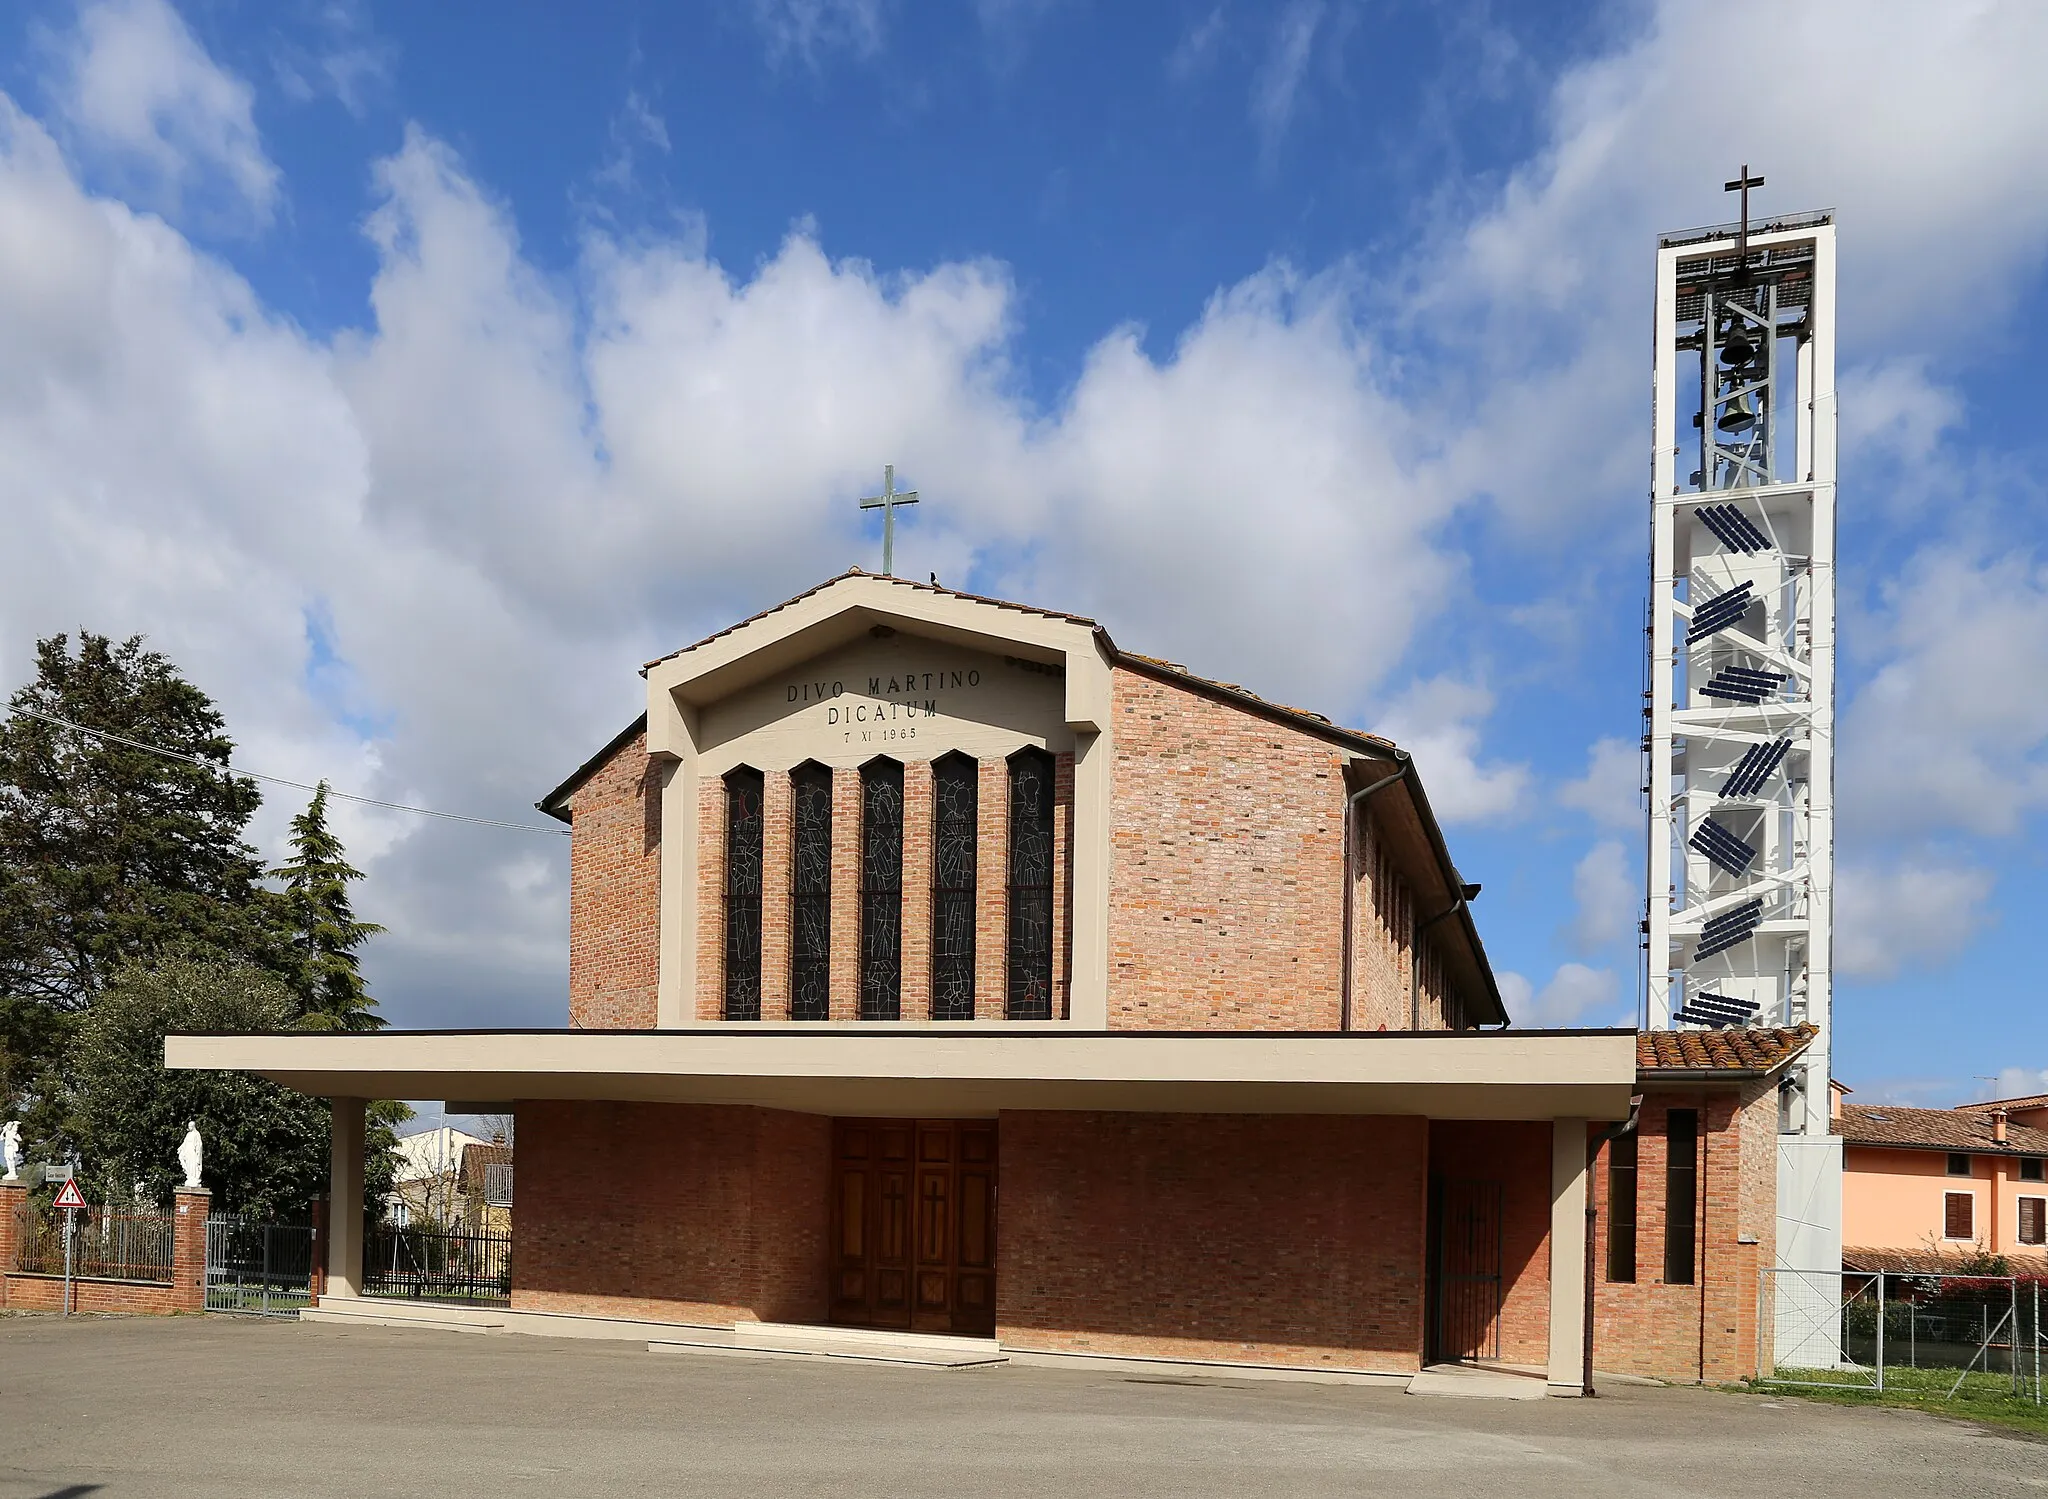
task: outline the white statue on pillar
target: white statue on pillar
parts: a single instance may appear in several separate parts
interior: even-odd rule
[[[201,1184],[201,1174],[203,1159],[203,1142],[195,1120],[188,1124],[188,1132],[178,1148],[178,1160],[185,1174],[184,1188],[197,1190]]]
[[[23,1159],[21,1140],[21,1127],[18,1121],[10,1120],[0,1127],[0,1164],[4,1164],[5,1172],[0,1179],[10,1183],[18,1180],[18,1172]]]

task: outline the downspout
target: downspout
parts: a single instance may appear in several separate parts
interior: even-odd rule
[[[1583,1289],[1583,1349],[1582,1396],[1596,1396],[1594,1381],[1595,1333],[1596,1233],[1597,1206],[1595,1201],[1596,1169],[1600,1155],[1613,1141],[1636,1130],[1644,1097],[1639,1093],[1631,1096],[1628,1115],[1623,1121],[1610,1126],[1591,1142],[1588,1152],[1585,1219],[1586,1224]]]
[[[1475,885],[1458,885],[1459,897],[1449,908],[1413,927],[1410,958],[1411,976],[1411,1030],[1420,1031],[1420,1000],[1419,979],[1423,934],[1432,927],[1466,909],[1471,896],[1477,894],[1479,887]]]
[[[1357,809],[1376,792],[1407,778],[1413,761],[1404,751],[1395,750],[1398,769],[1393,774],[1348,795],[1344,810],[1343,853],[1344,867],[1342,965],[1341,981],[1340,1030],[1348,1032],[1353,1028],[1353,986],[1356,858],[1354,829]]]

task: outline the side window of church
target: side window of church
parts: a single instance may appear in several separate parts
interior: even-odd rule
[[[1698,1171],[1698,1111],[1674,1109],[1668,1111],[1666,1133],[1667,1139],[1664,1280],[1667,1284],[1694,1284],[1695,1274]]]
[[[727,1020],[757,1020],[761,1018],[761,977],[764,823],[763,810],[764,777],[761,772],[742,765],[725,775],[726,815],[725,946],[723,1015]]]
[[[829,984],[833,798],[831,769],[811,761],[792,771],[791,1018],[797,1020],[827,1020],[830,1015]]]
[[[1609,1145],[1607,1185],[1608,1211],[1607,1280],[1616,1283],[1633,1283],[1636,1279],[1637,1195],[1638,1137],[1632,1131],[1615,1138]]]
[[[903,851],[904,769],[899,762],[882,757],[861,767],[862,839],[859,974],[859,1015],[862,1020],[895,1020],[900,1018],[902,868]]]
[[[1050,1020],[1052,1016],[1053,919],[1053,759],[1045,751],[1028,747],[1009,758],[1010,808],[1006,1018],[1017,1020]]]
[[[975,1013],[975,939],[978,847],[978,764],[973,758],[955,751],[934,763],[931,1016],[936,1020],[972,1020]]]

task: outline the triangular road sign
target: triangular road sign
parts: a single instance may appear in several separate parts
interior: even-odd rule
[[[67,1180],[55,1200],[54,1206],[63,1209],[85,1209],[87,1205],[75,1178]]]

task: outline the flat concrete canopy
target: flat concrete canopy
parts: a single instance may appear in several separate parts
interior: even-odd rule
[[[974,1117],[1012,1110],[1416,1115],[1448,1119],[1624,1118],[1637,1075],[1634,1031],[1407,1033],[1090,1033],[924,1027],[836,1028],[733,1028],[638,1031],[553,1030],[388,1032],[369,1034],[172,1035],[165,1042],[168,1068],[251,1071],[304,1093],[333,1097],[483,1100],[564,1099],[743,1104],[838,1116]]]

